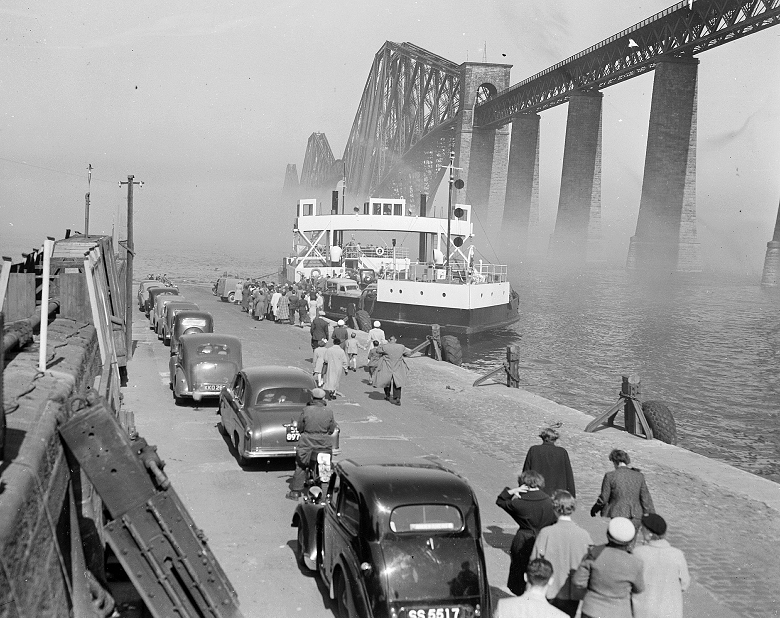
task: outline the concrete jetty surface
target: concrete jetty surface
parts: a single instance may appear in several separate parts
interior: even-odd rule
[[[489,581],[495,598],[507,597],[508,549],[517,526],[494,503],[503,486],[514,486],[528,447],[539,442],[538,431],[552,422],[562,422],[560,444],[569,451],[577,486],[578,510],[573,518],[590,533],[596,543],[605,542],[606,521],[588,516],[599,492],[603,474],[612,468],[607,456],[612,448],[623,448],[645,474],[657,511],[667,519],[671,544],[685,551],[694,582],[684,597],[687,617],[777,616],[780,609],[780,485],[679,448],[638,438],[612,428],[588,435],[582,431],[592,417],[527,392],[498,385],[471,386],[477,376],[470,371],[422,357],[410,359],[410,385],[404,389],[402,407],[385,402],[381,390],[371,387],[363,370],[345,376],[339,390],[345,395],[330,403],[342,432],[342,458],[377,455],[438,461],[465,476],[476,490],[481,505]],[[217,404],[176,407],[167,384],[169,351],[148,328],[148,321],[136,310],[134,323],[135,355],[129,367],[130,383],[125,390],[124,406],[134,412],[139,433],[158,447],[175,488],[187,505],[238,592],[245,616],[333,616],[333,611],[320,580],[300,570],[294,558],[296,531],[289,526],[295,503],[284,499],[293,467],[291,460],[239,467],[233,449],[217,430]],[[252,320],[235,305],[220,302],[206,286],[182,286],[181,293],[215,315],[216,331],[241,336],[244,347],[244,366],[272,364],[312,367],[308,329]],[[616,401],[621,368],[615,368],[615,392],[604,393],[604,409]]]

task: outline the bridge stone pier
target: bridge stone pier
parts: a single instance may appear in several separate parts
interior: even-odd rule
[[[701,272],[701,260],[696,228],[696,147],[697,121],[697,86],[698,58],[666,58],[658,62],[655,69],[641,200],[635,236],[631,238],[626,267],[631,270],[652,270],[658,272]]]
[[[602,105],[603,95],[599,92],[584,92],[574,91],[569,98],[560,193],[555,229],[550,242],[548,256],[555,260],[570,263],[583,263],[595,253],[601,239],[601,163],[602,141]]]
[[[780,281],[780,207],[779,207],[772,241],[768,242],[762,276],[762,285],[767,286],[777,286]]]
[[[513,118],[512,125],[504,207],[501,231],[501,248],[507,255],[501,259],[511,265],[521,262],[527,252],[528,231],[538,222],[539,210],[539,135],[540,118],[539,114],[522,114]]]
[[[504,214],[509,153],[510,131],[509,125],[495,129],[480,129],[474,127],[474,109],[479,91],[491,96],[509,86],[511,64],[467,63],[461,64],[461,89],[462,113],[459,124],[456,128],[455,149],[456,166],[462,169],[455,175],[465,181],[465,188],[453,191],[453,203],[471,204],[476,233],[481,233],[480,224],[489,239],[499,238]]]

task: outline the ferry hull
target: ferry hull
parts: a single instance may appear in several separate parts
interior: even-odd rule
[[[376,301],[373,307],[367,307],[371,320],[380,320],[384,327],[390,324],[405,328],[415,329],[428,328],[433,324],[437,324],[443,328],[445,333],[468,336],[485,331],[508,326],[519,320],[518,306],[519,302],[517,297],[513,297],[508,303],[486,307],[466,309],[460,308],[428,306]],[[357,307],[357,299],[353,297],[343,297],[325,294],[325,315],[332,319],[342,319],[349,313],[348,308],[351,303]]]

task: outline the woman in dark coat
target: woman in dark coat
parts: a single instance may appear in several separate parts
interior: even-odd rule
[[[512,543],[510,551],[510,568],[507,586],[516,595],[521,595],[525,589],[524,575],[528,565],[537,534],[542,528],[556,523],[557,519],[551,499],[542,489],[545,485],[544,478],[535,470],[527,470],[522,472],[518,480],[519,487],[511,489],[505,487],[496,500],[496,504],[510,515],[519,526]]]
[[[539,436],[543,440],[542,444],[530,447],[522,470],[534,470],[540,473],[545,481],[545,493],[551,496],[558,490],[568,491],[572,497],[576,497],[574,478],[568,452],[563,448],[555,444],[559,437],[558,431],[551,427],[543,429]]]
[[[609,459],[613,464],[615,469],[605,474],[603,481],[600,495],[591,510],[591,516],[595,517],[600,511],[603,517],[624,517],[632,521],[635,527],[639,529],[643,515],[655,512],[653,502],[644,476],[637,468],[629,468],[630,458],[626,452],[615,448],[609,455]]]

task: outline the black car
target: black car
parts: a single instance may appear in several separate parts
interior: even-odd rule
[[[317,486],[297,507],[291,525],[298,528],[298,558],[305,567],[318,571],[336,602],[339,615],[384,618],[468,618],[491,615],[489,586],[487,580],[478,503],[474,492],[463,477],[437,464],[428,462],[392,462],[348,459],[337,464],[325,494],[320,496]]]

